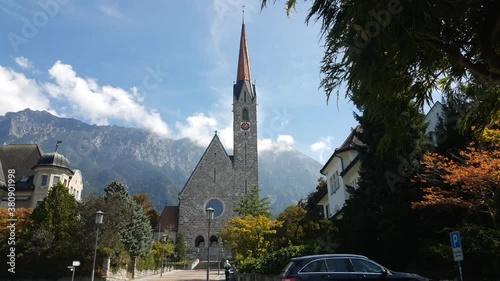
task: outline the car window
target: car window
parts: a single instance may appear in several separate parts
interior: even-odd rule
[[[369,261],[360,259],[351,259],[353,265],[356,272],[375,273],[382,273],[382,268],[376,264],[373,263]]]
[[[301,271],[302,272],[327,272],[327,268],[326,265],[325,260],[321,259],[323,260],[316,260],[311,262],[304,267]]]
[[[326,260],[328,271],[329,272],[349,272],[349,270],[347,266],[348,259],[341,259],[338,258],[334,259],[328,259]]]

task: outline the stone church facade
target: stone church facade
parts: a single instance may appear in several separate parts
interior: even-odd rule
[[[220,239],[218,235],[223,226],[231,219],[237,216],[234,209],[243,196],[253,187],[258,185],[257,121],[257,99],[255,86],[252,81],[245,26],[243,22],[241,32],[239,57],[236,82],[233,86],[233,113],[234,155],[228,155],[216,132],[211,142],[184,187],[179,194],[178,224],[175,231],[184,235],[186,243],[187,254],[201,253],[205,252],[207,246],[221,248]],[[205,210],[210,207],[215,208],[214,219],[211,224],[211,230],[210,237],[208,237],[208,224]],[[218,253],[214,249],[212,255]]]

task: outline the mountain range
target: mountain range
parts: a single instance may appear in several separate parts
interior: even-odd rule
[[[142,129],[113,126],[103,126],[91,125],[75,119],[57,117],[45,111],[35,111],[26,109],[19,112],[10,112],[0,117],[0,145],[38,143],[44,152],[54,151],[56,142],[62,141],[57,151],[69,159],[72,168],[81,170],[84,178],[84,197],[94,193],[99,195],[103,193],[104,187],[114,180],[118,180],[128,185],[130,194],[147,193],[155,204],[157,210],[161,210],[166,205],[178,205],[177,196],[206,149],[185,138],[176,140],[161,137]],[[315,160],[294,149],[259,152],[259,185],[262,197],[268,197],[272,203],[272,213],[278,214],[291,204],[296,204],[298,200],[306,198],[309,193],[315,190],[322,165]]]

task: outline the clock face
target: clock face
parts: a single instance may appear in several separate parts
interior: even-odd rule
[[[249,130],[250,126],[251,125],[247,122],[243,122],[242,124],[241,122],[241,129],[245,131]]]

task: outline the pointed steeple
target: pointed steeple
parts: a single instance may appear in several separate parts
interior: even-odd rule
[[[245,25],[244,21],[243,20],[241,33],[240,46],[238,64],[237,78],[236,80],[237,82],[242,81],[252,81],[249,56],[247,44]]]

